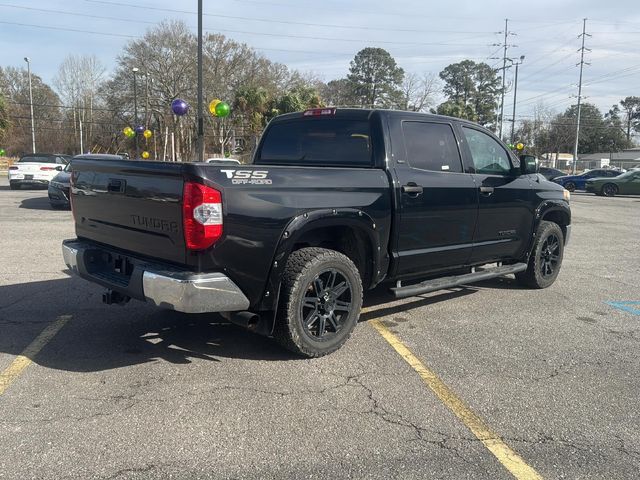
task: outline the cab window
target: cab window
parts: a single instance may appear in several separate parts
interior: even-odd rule
[[[410,121],[401,123],[406,147],[407,161],[411,167],[424,170],[441,172],[458,173],[462,172],[462,164],[456,140],[451,126],[447,124]]]
[[[512,170],[512,164],[506,151],[499,142],[487,134],[475,129],[464,126],[462,128],[470,151],[475,172],[479,174],[500,175],[509,175]]]

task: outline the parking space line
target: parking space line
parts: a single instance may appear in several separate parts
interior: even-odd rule
[[[55,321],[50,324],[26,347],[0,375],[0,395],[2,395],[8,388],[33,361],[35,357],[41,350],[63,327],[72,317],[71,315],[63,315],[58,317]]]
[[[435,394],[447,408],[453,412],[515,478],[523,480],[537,480],[542,478],[538,472],[530,466],[495,433],[489,427],[481,418],[477,415],[432,371],[419,360],[397,336],[393,333],[379,320],[369,322],[380,334],[413,369],[417,372],[424,382]]]

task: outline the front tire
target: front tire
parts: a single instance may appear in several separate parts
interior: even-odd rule
[[[604,185],[603,186],[601,191],[603,195],[607,197],[611,197],[615,196],[618,192],[618,188],[616,184],[608,183]]]
[[[567,182],[564,186],[564,188],[570,192],[574,192],[576,190],[576,186],[574,182]]]
[[[528,267],[526,271],[516,274],[516,280],[522,285],[532,288],[540,289],[549,287],[554,283],[559,273],[563,257],[564,245],[564,238],[562,230],[556,223],[546,221],[542,221],[539,226],[536,233],[536,240],[528,263]]]
[[[332,250],[312,247],[298,250],[291,254],[286,265],[282,281],[282,296],[279,307],[277,320],[274,330],[274,337],[278,343],[295,353],[311,358],[323,356],[338,350],[347,340],[357,323],[362,305],[362,283],[359,271],[353,262],[343,254]]]

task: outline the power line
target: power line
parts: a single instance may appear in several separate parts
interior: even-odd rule
[[[581,36],[582,42],[580,50],[581,55],[579,64],[580,68],[577,103],[576,137],[574,146],[572,170],[575,175],[576,165],[578,158],[579,135],[580,129],[581,106],[582,96],[583,69],[585,64],[590,65],[584,61],[584,55],[585,51],[592,51],[585,47],[585,40],[587,36],[591,37],[591,35],[586,33],[586,17],[583,20],[583,28]]]

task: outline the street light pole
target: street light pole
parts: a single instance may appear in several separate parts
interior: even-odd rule
[[[136,66],[131,70],[133,71],[134,103],[134,131],[138,124],[138,118],[137,95],[137,73],[139,70]],[[136,159],[138,159],[140,155],[139,148],[139,144],[138,133],[136,130],[135,141],[136,155]]]
[[[24,57],[24,61],[27,63],[28,73],[29,92],[30,102],[31,129],[32,141],[32,153],[36,153],[35,131],[34,116],[33,104],[32,83],[30,65],[30,61],[29,57]]]
[[[525,57],[526,56],[522,55],[519,62],[512,62],[513,65],[515,65],[514,93],[513,105],[512,118],[511,132],[510,139],[510,143],[513,144],[515,140],[514,135],[515,126],[516,110],[517,93],[518,75],[518,69],[519,65],[523,63]]]
[[[203,104],[203,20],[203,4],[202,0],[198,0],[198,22],[197,55],[197,161],[202,162],[204,161],[204,127]]]

